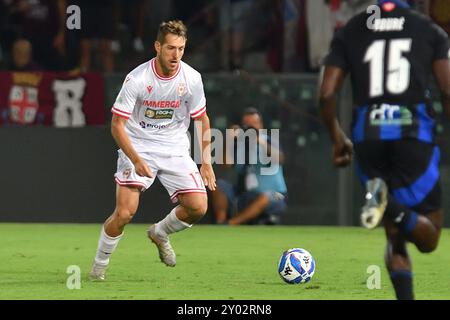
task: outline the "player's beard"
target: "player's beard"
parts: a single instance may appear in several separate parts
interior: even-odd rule
[[[173,59],[169,60],[168,65],[168,69],[171,73],[176,72],[176,69],[177,71],[179,65],[179,61],[177,60],[171,60]]]
[[[167,76],[171,76],[177,70],[179,66],[179,62],[177,59],[177,63],[172,67],[172,63],[171,63],[173,59],[171,59],[167,60],[167,62],[161,57],[157,57],[159,64],[161,67],[163,75]]]

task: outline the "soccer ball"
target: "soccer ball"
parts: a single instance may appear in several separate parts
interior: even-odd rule
[[[283,253],[279,260],[278,267],[278,272],[282,279],[287,283],[292,284],[296,284],[305,283],[310,281],[315,271],[315,261],[313,257],[307,250],[300,248],[295,248],[287,250]]]

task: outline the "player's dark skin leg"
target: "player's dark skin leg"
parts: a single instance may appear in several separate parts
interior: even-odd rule
[[[388,241],[385,256],[385,260],[387,268],[390,273],[399,271],[404,272],[391,279],[398,299],[413,299],[412,276],[405,276],[405,272],[412,272],[412,264],[407,251],[406,246],[407,241],[414,243],[420,252],[426,253],[431,252],[437,247],[443,222],[443,209],[425,215],[418,215],[415,229],[407,235],[401,232],[397,226],[390,219],[385,219],[384,223],[386,235]]]
[[[385,264],[390,275],[394,272],[404,272],[398,277],[391,277],[391,281],[395,290],[397,299],[402,300],[409,300],[413,299],[412,277],[404,274],[412,271],[412,265],[406,246],[406,240],[394,223],[390,221],[386,220],[384,226],[387,239],[387,244],[385,254]]]
[[[407,240],[415,244],[417,248],[420,252],[427,253],[431,252],[435,250],[438,244],[443,223],[444,214],[442,208],[426,215],[418,215],[417,223],[416,226],[412,232],[406,236]]]
[[[415,244],[418,250],[425,253],[428,252],[432,252],[437,246],[439,240],[441,229],[443,224],[444,216],[442,208],[440,208],[434,211],[424,214],[417,213],[417,220],[413,229],[408,232],[402,231],[404,238]],[[398,203],[392,195],[389,195],[388,200],[388,207],[385,213],[385,221],[395,221],[401,212],[405,213],[408,215],[414,211]],[[402,226],[396,226],[402,230]]]
[[[139,204],[140,190],[134,187],[128,187],[117,185],[116,192],[116,207],[114,211],[110,217],[105,221],[104,227],[106,234],[111,237],[116,237],[123,233],[124,228],[132,219],[137,210]]]

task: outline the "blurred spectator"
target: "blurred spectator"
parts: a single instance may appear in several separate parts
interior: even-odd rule
[[[306,7],[307,0],[278,0],[270,2],[270,8],[271,16],[268,24],[267,41],[268,50],[267,61],[273,72],[306,72],[309,68],[307,52]]]
[[[98,58],[102,61],[101,62],[104,72],[112,72],[114,69],[114,58],[112,50],[112,40],[114,37],[114,16],[113,5],[110,0],[74,0],[73,3],[79,5],[82,14],[81,41],[80,67],[82,72],[90,71],[92,67],[91,52],[93,45],[99,52]]]
[[[317,72],[322,60],[328,51],[329,44],[331,40],[335,30],[340,28],[345,25],[350,18],[357,13],[367,9],[368,6],[376,3],[376,0],[330,0],[314,1],[308,0],[307,5],[307,19],[308,37],[309,61],[312,69]]]
[[[335,26],[331,10],[326,1],[319,1],[308,1],[307,6],[307,22],[308,34],[309,62],[312,68],[318,71],[323,58],[326,54],[328,52],[329,44],[332,38],[333,32]]]
[[[0,0],[0,68],[3,69],[5,61],[5,57],[10,47],[10,44],[8,40],[7,40],[9,32],[8,27],[9,23],[8,18],[8,8],[6,3],[5,0]]]
[[[32,58],[32,45],[28,40],[24,39],[17,39],[13,44],[11,58],[11,62],[7,69],[11,71],[31,71],[42,70],[42,67],[35,63]]]
[[[140,53],[145,50],[144,39],[144,34],[146,13],[151,4],[149,0],[113,0],[114,22],[114,39],[112,42],[112,47],[114,52],[120,52],[122,49],[122,45],[119,39],[119,30],[125,28],[129,29],[132,47],[134,51]]]
[[[147,0],[135,0],[131,2],[135,5],[133,5],[133,12],[131,21],[132,23],[132,29],[133,49],[137,52],[144,52],[144,41],[143,43],[144,35],[144,29],[145,13],[149,4]],[[129,5],[130,0],[126,0],[127,4]]]
[[[306,38],[307,40],[306,31],[306,0],[284,0],[283,20],[284,20],[283,66],[282,70],[285,72],[301,72],[305,71],[307,67],[306,46]]]
[[[221,39],[222,43],[221,47],[222,67],[225,70],[241,69],[243,62],[243,56],[245,36],[248,30],[248,17],[251,13],[253,2],[253,0],[222,0],[220,6],[220,26],[222,34]]]
[[[189,28],[189,41],[190,45],[186,48],[185,57],[188,60],[193,57],[204,61],[199,69],[203,72],[214,72],[221,68],[221,57],[217,52],[220,46],[219,15],[218,9],[222,1],[199,0],[185,1],[176,0],[173,3],[174,10],[173,15],[183,21],[185,21]]]
[[[415,7],[420,11],[431,18],[437,24],[441,27],[450,35],[450,2],[447,0],[415,0],[414,3]]]
[[[241,130],[235,131],[237,135],[247,134],[249,130],[256,131],[256,141],[235,146],[235,154],[237,158],[244,153],[246,159],[243,165],[229,159],[229,150],[226,154],[227,164],[234,163],[234,168],[237,173],[237,180],[235,184],[220,178],[217,182],[217,189],[211,195],[212,207],[214,211],[216,222],[221,224],[226,223],[233,225],[244,224],[276,224],[280,222],[280,216],[286,209],[286,198],[287,190],[283,174],[282,164],[285,159],[277,141],[272,141],[268,135],[262,134],[259,130],[263,129],[262,117],[256,108],[248,108],[244,111],[241,121]],[[263,165],[260,156],[262,154],[270,154],[273,172],[266,174],[262,169],[268,166]],[[252,158],[257,160],[252,162]]]
[[[335,30],[343,27],[347,22],[349,20],[355,15],[363,11],[367,10],[368,6],[377,4],[377,0],[325,0],[328,4],[334,19],[334,28]]]
[[[18,27],[16,36],[23,37],[30,40],[33,49],[34,59],[46,70],[62,70],[65,66],[64,60],[65,50],[65,0],[9,0],[4,3],[7,3],[9,19],[12,23]]]
[[[270,8],[269,12],[271,13],[267,27],[267,62],[271,69],[275,72],[281,72],[283,67],[283,36],[284,32],[283,21],[284,14],[283,13],[283,0],[278,0],[270,2]]]

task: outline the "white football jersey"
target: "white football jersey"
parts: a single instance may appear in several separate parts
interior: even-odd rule
[[[189,152],[190,143],[187,133],[190,123],[190,118],[198,118],[206,112],[206,103],[201,74],[185,63],[180,61],[178,69],[174,75],[166,78],[156,73],[155,58],[140,65],[128,74],[111,110],[114,114],[129,119],[126,123],[126,131],[136,152],[148,152],[175,155],[183,155]]]

